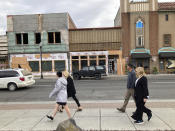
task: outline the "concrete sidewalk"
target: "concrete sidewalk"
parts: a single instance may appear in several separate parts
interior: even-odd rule
[[[114,104],[112,101],[112,103],[104,101],[105,102],[99,102],[95,103],[93,107],[89,108],[84,108],[83,112],[78,112],[76,113],[74,118],[78,126],[85,130],[99,130],[97,131],[104,130],[175,130],[175,109],[174,104],[168,104],[171,106],[166,106],[166,108],[163,108],[162,105],[164,102],[167,103],[167,101],[162,102],[161,100],[160,105],[162,106],[156,105],[152,104],[154,108],[150,107],[153,113],[153,115],[152,119],[148,122],[147,117],[144,113],[144,124],[140,125],[136,125],[130,116],[131,116],[133,111],[135,111],[135,108],[132,108],[133,102],[131,103],[127,109],[126,113],[121,113],[117,111],[114,107],[102,108],[98,108],[95,106],[97,103],[104,104],[108,103],[109,104]],[[58,113],[55,118],[54,121],[51,121],[46,118],[46,115],[52,113],[53,110],[52,110],[54,102],[50,102],[49,105],[51,106],[50,109],[43,106],[42,108],[36,108],[37,104],[39,107],[39,102],[34,103],[34,102],[24,104],[20,103],[0,103],[0,107],[6,106],[7,107],[1,110],[0,111],[0,130],[12,130],[19,131],[24,130],[26,131],[31,130],[35,131],[36,130],[40,130],[51,131],[56,129],[59,123],[67,119],[68,118],[65,112],[65,111],[62,113]],[[71,107],[71,110],[72,116],[75,111],[75,108]],[[90,102],[84,102],[81,104],[85,107],[85,105]],[[9,108],[12,105],[17,107],[13,109]],[[32,107],[29,110],[26,105],[28,105]],[[114,103],[120,104],[122,104],[121,100],[117,103],[117,102]],[[22,108],[18,108],[22,105],[24,105],[24,107]],[[42,102],[41,101],[42,105],[43,105],[47,104]],[[171,103],[174,103],[174,101],[171,101]],[[33,105],[34,105],[36,104],[35,108]],[[154,102],[149,102],[152,103]]]

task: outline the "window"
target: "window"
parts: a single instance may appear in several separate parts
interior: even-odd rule
[[[42,71],[52,71],[52,61],[43,61],[42,64]]]
[[[171,44],[171,34],[164,34],[164,46],[170,46]]]
[[[96,66],[96,60],[90,60],[90,66]]]
[[[19,76],[19,73],[15,71],[0,71],[0,78],[12,77],[16,77]]]
[[[144,26],[143,22],[139,19],[136,23],[136,47],[144,47]]]
[[[34,72],[39,72],[39,61],[29,61],[29,65],[31,68],[33,73]]]
[[[48,43],[61,43],[61,33],[59,32],[48,32]]]
[[[79,59],[79,56],[72,56],[72,59]]]
[[[28,44],[28,34],[26,33],[17,33],[16,36],[16,43],[19,44]]]
[[[88,65],[88,64],[87,60],[81,60],[81,68],[82,68]]]
[[[35,33],[35,42],[36,44],[40,44],[41,40],[41,33]]]
[[[82,71],[83,70],[84,71],[88,71],[88,67],[83,67]]]
[[[65,60],[60,60],[58,61],[54,61],[55,67],[55,71],[64,71],[65,69]]]
[[[78,71],[79,69],[79,61],[78,60],[74,60],[73,62],[72,60],[72,71]]]
[[[169,17],[169,15],[167,13],[165,16],[165,20],[168,21]]]
[[[95,71],[95,67],[94,66],[90,66],[89,69],[91,71]]]
[[[106,60],[99,60],[99,65],[104,65],[105,67],[106,63]]]

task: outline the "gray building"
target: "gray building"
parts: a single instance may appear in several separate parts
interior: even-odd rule
[[[36,74],[36,75],[40,73],[41,69],[41,63],[40,52],[42,52],[42,70],[44,74],[51,75],[55,72],[59,70],[68,70],[69,68],[68,51],[69,53],[69,29],[74,29],[76,27],[68,13],[54,13],[50,14],[44,14],[22,15],[7,15],[7,26],[8,46],[10,62],[10,67],[15,68],[21,67],[30,70]]]

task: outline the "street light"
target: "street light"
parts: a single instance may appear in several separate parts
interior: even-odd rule
[[[41,68],[40,73],[41,71],[40,79],[43,79],[42,66],[43,68],[42,64],[43,66],[42,61],[42,43],[41,41],[39,45],[40,49],[40,56]]]

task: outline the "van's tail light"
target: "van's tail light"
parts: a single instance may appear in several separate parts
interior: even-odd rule
[[[25,81],[25,78],[24,77],[20,77],[21,82],[22,81]]]

